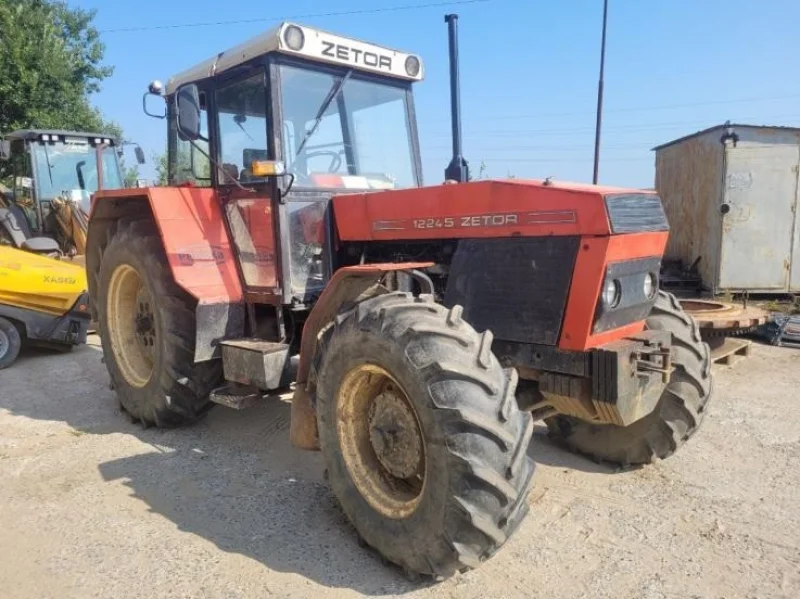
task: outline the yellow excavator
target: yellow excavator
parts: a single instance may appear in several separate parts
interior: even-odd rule
[[[23,345],[37,346],[67,351],[76,345],[85,343],[90,319],[88,288],[84,267],[69,262],[6,246],[0,246],[0,370],[9,367],[16,359]]]
[[[82,264],[85,251],[91,195],[99,189],[117,189],[125,186],[120,161],[124,144],[113,137],[103,134],[54,130],[30,129],[15,131],[4,136],[0,144],[0,169],[9,186],[0,190],[0,244],[52,257],[70,257]],[[135,147],[136,159],[139,164],[144,164],[144,153],[137,144],[130,144]]]

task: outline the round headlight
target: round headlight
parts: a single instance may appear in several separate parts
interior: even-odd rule
[[[615,307],[619,302],[621,294],[621,290],[619,281],[614,279],[610,279],[605,282],[602,296],[602,300],[606,307]]]
[[[409,77],[415,77],[419,75],[420,69],[420,63],[419,59],[415,56],[408,56],[405,61],[405,70]]]
[[[648,299],[652,299],[655,294],[656,288],[656,283],[654,275],[651,273],[647,273],[644,279],[643,288],[644,294]]]
[[[284,40],[288,48],[294,51],[299,51],[303,48],[305,40],[303,30],[294,25],[289,25],[284,32]]]

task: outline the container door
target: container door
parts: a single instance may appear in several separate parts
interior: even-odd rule
[[[797,177],[796,168],[800,159],[800,148],[795,145],[747,145],[726,148],[726,175],[724,201],[722,208],[722,239],[718,288],[734,290],[768,290],[783,291],[788,289],[794,227],[794,210],[797,194]]]

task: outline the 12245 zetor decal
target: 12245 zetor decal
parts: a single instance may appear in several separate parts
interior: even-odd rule
[[[412,229],[452,229],[486,227],[503,227],[517,225],[525,225],[555,223],[576,223],[576,214],[572,211],[551,211],[549,212],[515,213],[499,213],[429,218],[375,221],[372,229],[382,231]]]

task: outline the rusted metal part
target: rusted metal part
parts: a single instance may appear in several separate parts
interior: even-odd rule
[[[337,434],[340,452],[345,461],[348,472],[361,495],[373,509],[388,518],[400,519],[409,517],[419,506],[425,484],[426,450],[418,415],[403,388],[386,369],[372,364],[362,364],[349,371],[341,383],[337,396]]]
[[[243,410],[258,404],[262,399],[262,395],[257,389],[247,386],[243,386],[233,383],[229,383],[221,387],[213,389],[209,397],[210,401],[217,404],[237,410]]]
[[[332,320],[343,303],[355,299],[376,283],[386,272],[423,269],[434,265],[430,262],[412,262],[408,263],[380,263],[345,267],[336,271],[315,304],[304,325],[301,344],[300,359],[297,375],[298,386],[303,385],[307,382],[310,367],[316,348],[318,334],[326,324]]]
[[[551,417],[554,412],[592,422],[627,426],[650,414],[655,408],[673,372],[671,356],[671,335],[665,331],[649,330],[628,339],[608,344],[592,352],[592,377],[585,377],[542,371],[538,373],[535,391],[529,390],[521,403],[530,411],[535,419]]]
[[[758,327],[767,322],[769,315],[767,311],[752,305],[741,306],[714,300],[688,299],[679,300],[684,310],[695,319],[701,331],[701,335],[705,338],[720,336],[730,336],[739,335],[754,331]]]
[[[318,451],[320,447],[317,424],[316,413],[311,401],[310,393],[306,390],[305,385],[297,385],[294,392],[291,405],[290,436],[290,442],[297,448],[314,451]]]
[[[369,434],[372,447],[379,462],[392,476],[401,479],[407,479],[418,474],[422,458],[423,442],[416,417],[408,403],[395,393],[394,389],[387,389],[375,398],[369,410]]]

